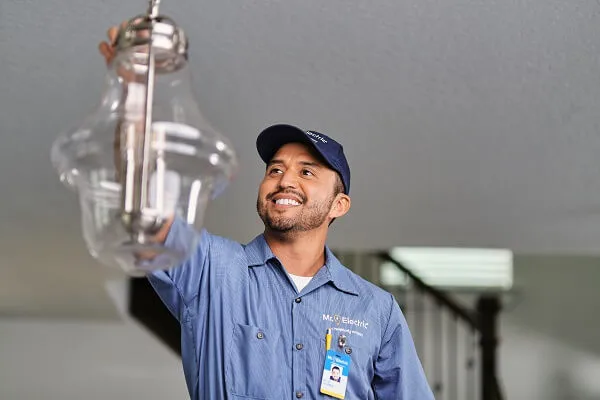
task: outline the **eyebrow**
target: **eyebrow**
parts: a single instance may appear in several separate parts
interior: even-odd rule
[[[304,166],[308,166],[317,167],[317,168],[322,167],[322,164],[317,162],[307,161],[301,161],[298,163]],[[269,166],[277,164],[284,164],[283,160],[279,159],[273,159],[268,163],[268,167]]]

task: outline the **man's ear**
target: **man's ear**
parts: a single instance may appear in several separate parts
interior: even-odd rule
[[[351,205],[351,200],[349,196],[343,193],[339,193],[336,197],[333,203],[329,216],[333,219],[341,217],[347,213],[350,209]]]

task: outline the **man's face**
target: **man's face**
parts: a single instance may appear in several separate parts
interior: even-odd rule
[[[332,370],[332,376],[337,379],[339,377],[340,373],[339,369],[335,368],[333,369]]]
[[[337,180],[336,173],[321,162],[309,149],[306,145],[298,143],[289,143],[280,148],[267,167],[265,175],[259,189],[257,204],[258,213],[267,228],[277,232],[298,232],[312,230],[329,223],[332,207],[337,198],[334,194]]]

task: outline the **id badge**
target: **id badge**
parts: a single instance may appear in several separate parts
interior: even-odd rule
[[[344,399],[345,395],[351,362],[350,356],[344,353],[340,353],[333,350],[328,350],[326,353],[324,368],[321,383],[320,392],[326,395],[339,399]]]

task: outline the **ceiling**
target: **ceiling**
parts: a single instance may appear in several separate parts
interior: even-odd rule
[[[506,247],[518,253],[600,254],[600,145],[598,108],[600,104],[600,4],[594,0],[565,2],[561,0],[514,1],[420,0],[340,1],[164,0],[160,11],[174,18],[190,37],[190,61],[201,108],[210,122],[232,140],[243,168],[225,194],[210,206],[206,224],[213,232],[246,242],[262,230],[255,209],[255,198],[262,167],[253,145],[258,131],[275,122],[287,122],[329,134],[344,144],[352,171],[352,211],[333,225],[329,243],[334,247],[364,249],[419,245]],[[0,211],[0,297],[4,312],[33,312],[47,308],[58,312],[69,305],[103,314],[101,302],[107,302],[100,281],[108,275],[87,256],[80,237],[77,198],[60,184],[49,162],[49,148],[58,133],[79,123],[98,104],[105,68],[96,48],[109,26],[145,11],[146,1],[101,0],[92,2],[3,0],[0,4],[0,184],[3,190]]]

